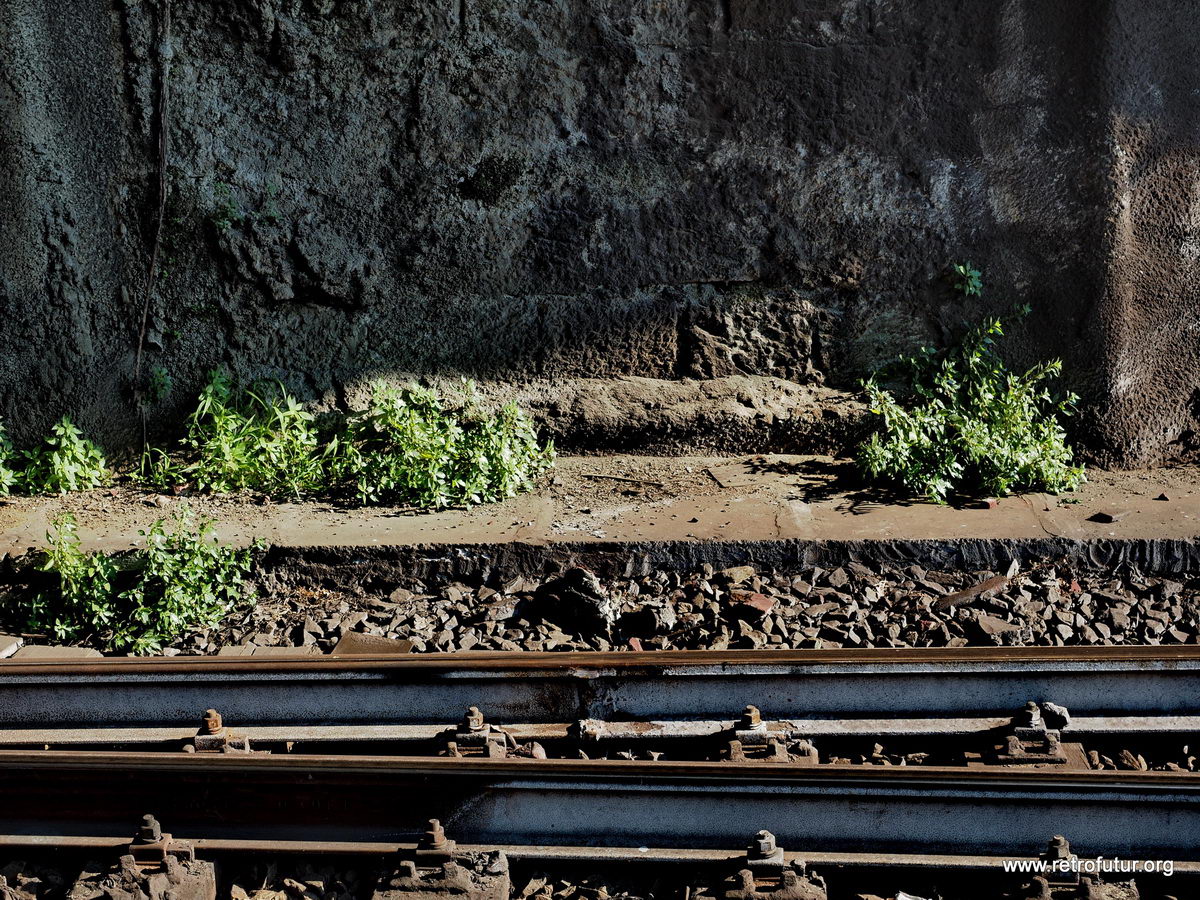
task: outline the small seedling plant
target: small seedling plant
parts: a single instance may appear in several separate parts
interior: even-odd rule
[[[966,297],[981,297],[983,285],[981,271],[973,267],[970,262],[953,265],[954,287]]]
[[[900,370],[906,374],[909,389],[903,399],[881,385],[875,376],[863,383],[870,411],[879,419],[879,428],[858,448],[857,461],[868,479],[896,484],[941,504],[952,491],[979,496],[1003,496],[1018,490],[1038,490],[1057,493],[1076,489],[1085,479],[1084,466],[1075,464],[1060,419],[1073,413],[1078,398],[1072,393],[1055,399],[1048,386],[1062,371],[1058,360],[1038,364],[1023,373],[1009,372],[996,346],[1005,331],[1001,318],[989,318],[971,330],[959,345],[941,353],[926,347],[917,356],[901,359]],[[1015,313],[1021,318],[1030,312],[1026,306]]]

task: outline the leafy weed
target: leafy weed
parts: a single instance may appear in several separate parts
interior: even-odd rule
[[[1078,398],[1072,394],[1054,399],[1046,384],[1062,372],[1059,360],[1039,364],[1020,374],[1009,372],[997,350],[997,340],[1004,335],[1002,319],[992,317],[970,331],[959,346],[940,353],[924,347],[918,356],[900,361],[909,374],[911,395],[903,402],[872,378],[863,383],[871,412],[880,418],[879,430],[858,447],[859,467],[872,479],[894,482],[941,503],[951,491],[1000,496],[1019,490],[1042,490],[1054,493],[1073,490],[1085,480],[1083,465],[1076,465],[1059,418],[1073,413]]]

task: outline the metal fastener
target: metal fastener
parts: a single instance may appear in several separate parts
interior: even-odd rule
[[[157,819],[151,814],[147,814],[142,817],[142,821],[139,827],[135,841],[142,844],[157,843],[162,840],[162,831],[161,826]]]
[[[424,845],[429,849],[438,850],[444,849],[447,845],[447,841],[443,827],[438,819],[429,819],[429,827],[425,833]]]
[[[777,848],[775,836],[770,832],[766,830],[760,830],[756,835],[752,844],[753,856],[757,858],[767,858],[774,854]]]
[[[1048,841],[1047,848],[1043,857],[1046,860],[1065,860],[1071,857],[1071,849],[1069,843],[1065,837],[1061,835],[1055,835]]]
[[[477,706],[471,706],[467,711],[464,721],[464,726],[468,731],[475,732],[482,731],[485,727],[485,718]]]
[[[739,723],[739,730],[750,730],[763,728],[763,724],[759,708],[753,705],[747,705],[744,710]]]

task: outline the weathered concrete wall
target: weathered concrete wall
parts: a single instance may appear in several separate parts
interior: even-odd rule
[[[329,404],[353,402],[369,378],[468,374],[528,397],[554,430],[632,438],[621,416],[711,398],[712,414],[684,413],[663,425],[678,446],[785,440],[819,438],[822,409],[874,365],[925,340],[944,340],[984,314],[1027,299],[1036,312],[1014,335],[1016,358],[1063,355],[1071,381],[1101,413],[1083,436],[1108,462],[1149,463],[1193,446],[1196,426],[1197,105],[1196,40],[1181,4],[1124,0],[1079,3],[846,0],[438,0],[172,0],[165,42],[166,0],[83,0],[62,5],[15,0],[0,6],[0,266],[2,415],[26,439],[68,411],[115,445],[140,438],[133,379],[157,205],[157,116],[169,122],[161,273],[150,301],[141,380],[155,366],[171,374],[175,388],[148,410],[152,431],[177,419],[206,368],[223,363],[245,377],[272,375]],[[985,302],[961,300],[947,286],[946,264],[964,258],[982,266],[990,291]],[[576,379],[642,377],[599,400]]]

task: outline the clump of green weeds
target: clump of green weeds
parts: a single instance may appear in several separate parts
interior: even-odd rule
[[[71,513],[65,513],[55,520],[47,536],[50,545],[39,568],[58,577],[57,591],[38,593],[26,606],[27,628],[34,632],[45,633],[60,642],[76,641],[90,634],[110,631],[116,614],[114,581],[119,569],[112,558],[103,554],[82,552],[76,522]]]
[[[24,453],[24,464],[14,475],[14,483],[28,493],[62,493],[93,488],[105,483],[111,475],[102,451],[73,424],[65,415],[52,429],[51,435],[44,440],[42,446]]]
[[[997,339],[1003,335],[1003,320],[992,317],[970,331],[959,346],[940,353],[926,347],[915,357],[900,361],[909,376],[910,396],[903,401],[881,386],[874,376],[863,383],[870,409],[880,420],[879,430],[859,446],[857,459],[869,478],[897,483],[940,503],[952,491],[1001,497],[1017,490],[1042,490],[1054,493],[1077,488],[1085,479],[1083,465],[1076,465],[1059,418],[1073,413],[1078,398],[1072,393],[1055,400],[1046,384],[1062,372],[1059,360],[1039,364],[1020,374],[1009,372],[997,350]],[[1029,311],[1027,306],[1017,312],[1023,317]]]
[[[118,557],[82,551],[74,517],[67,513],[57,518],[48,534],[49,547],[39,568],[57,577],[55,589],[39,593],[23,607],[31,632],[44,633],[61,642],[92,641],[113,652],[151,653],[194,628],[215,625],[239,603],[250,566],[250,550],[219,545],[211,523],[204,520],[194,531],[187,512],[177,515],[170,529],[161,518],[142,533],[147,543],[144,550]]]
[[[379,382],[372,384],[371,404],[365,411],[349,417],[333,449],[331,464],[333,477],[354,492],[362,503],[403,502],[425,507],[441,507],[506,499],[528,488],[554,460],[553,444],[540,445],[531,420],[512,402],[493,414],[482,410],[474,384],[467,381],[457,402],[449,402],[428,389],[412,386],[399,390]]]
[[[297,497],[321,489],[325,482],[324,457],[312,415],[278,383],[263,383],[246,390],[236,390],[228,374],[214,371],[200,394],[197,407],[189,418],[183,445],[190,462],[180,467],[160,451],[153,453],[147,466],[145,455],[143,471],[159,486],[185,479],[200,488],[224,493],[248,488],[270,494],[284,494]]]
[[[141,455],[136,479],[144,484],[161,490],[172,489],[188,484],[188,475],[187,466],[176,459],[160,447],[145,446]]]
[[[150,369],[147,386],[147,397],[150,403],[159,403],[170,395],[174,386],[174,380],[169,371],[164,366],[155,366]]]
[[[214,372],[203,389],[183,442],[183,462],[160,449],[147,448],[142,457],[141,479],[159,488],[188,484],[217,493],[248,489],[270,494],[309,495],[319,493],[352,495],[361,503],[405,503],[426,507],[475,504],[507,498],[530,488],[537,477],[554,462],[553,444],[540,445],[532,421],[512,402],[494,413],[485,410],[473,383],[466,381],[459,395],[448,399],[417,385],[399,389],[378,381],[371,386],[371,402],[366,410],[345,417],[328,429],[329,438],[324,440],[312,415],[277,383],[239,391],[226,373]]]

